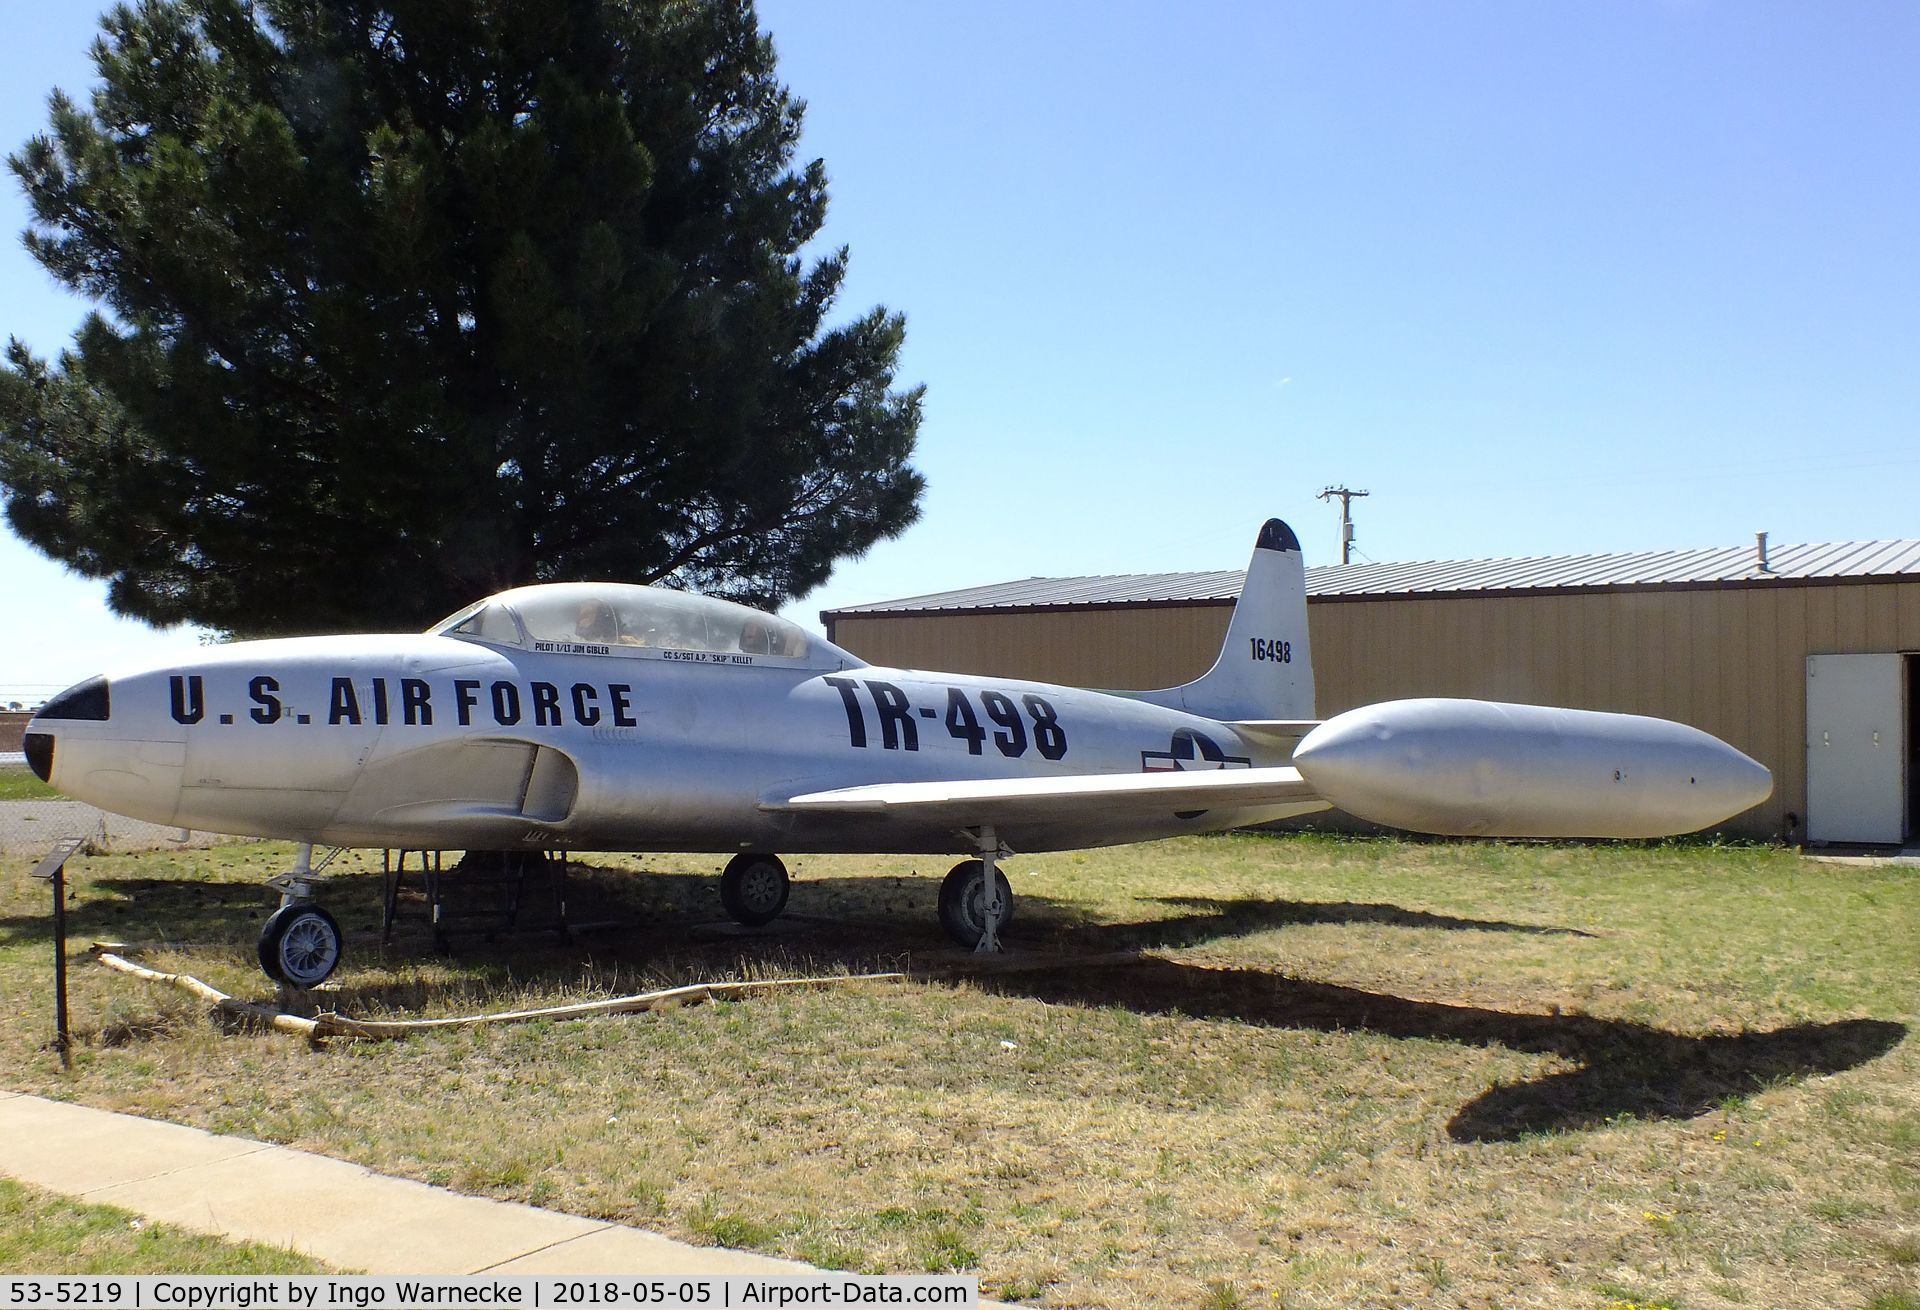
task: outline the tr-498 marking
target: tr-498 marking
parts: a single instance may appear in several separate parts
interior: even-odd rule
[[[969,755],[982,755],[989,736],[998,753],[1011,759],[1023,756],[1031,744],[1045,760],[1058,761],[1068,752],[1067,736],[1050,701],[1036,694],[1021,694],[1020,701],[1032,723],[1031,730],[1009,694],[992,690],[979,692],[981,709],[996,728],[991,733],[983,726],[964,688],[949,686],[943,723],[951,737],[966,743]],[[876,714],[883,750],[919,751],[920,747],[915,711],[906,694],[892,683],[871,678],[863,681]],[[865,749],[870,745],[865,709],[858,695],[861,680],[829,676],[822,681],[838,690],[847,715],[850,746]],[[939,717],[935,709],[921,706],[916,713],[925,718]]]

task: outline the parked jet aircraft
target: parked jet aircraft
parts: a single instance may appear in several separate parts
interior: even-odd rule
[[[1636,716],[1464,700],[1394,700],[1315,721],[1302,556],[1294,532],[1277,519],[1263,526],[1217,662],[1201,679],[1166,691],[1105,692],[993,677],[875,667],[779,618],[708,597],[620,583],[556,583],[508,590],[472,605],[422,635],[324,637],[229,643],[191,662],[121,670],[70,687],[39,711],[24,741],[31,768],[61,791],[115,812],[174,826],[303,842],[302,861],[259,943],[263,966],[281,982],[313,987],[338,964],[342,937],[306,877],[311,846],[504,850],[734,851],[720,881],[723,904],[738,921],[763,924],[785,908],[789,877],[775,852],[966,853],[940,889],[940,920],[957,941],[992,951],[1013,899],[997,863],[1007,852],[1092,847],[1263,823],[1336,805],[1366,820],[1444,835],[1649,837],[1694,830],[1733,816],[1771,793],[1769,771],[1729,745],[1686,725]]]

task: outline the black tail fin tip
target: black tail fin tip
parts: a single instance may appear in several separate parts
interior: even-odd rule
[[[1297,536],[1287,523],[1280,519],[1274,518],[1266,521],[1259,534],[1255,549],[1300,552],[1301,546]]]

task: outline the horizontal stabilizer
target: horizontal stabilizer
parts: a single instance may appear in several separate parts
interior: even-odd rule
[[[1294,720],[1286,719],[1229,721],[1229,725],[1244,739],[1269,750],[1290,752],[1302,739],[1323,721],[1315,719]]]

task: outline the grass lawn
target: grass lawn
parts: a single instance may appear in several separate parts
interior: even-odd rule
[[[22,765],[0,766],[0,802],[8,801],[54,799],[66,799],[63,795],[44,783]]]
[[[296,1253],[252,1244],[237,1244],[144,1220],[117,1208],[76,1203],[0,1178],[0,1272],[42,1274],[95,1273],[108,1274],[158,1272],[197,1274],[325,1273],[328,1268]]]
[[[970,1270],[988,1295],[1060,1307],[1613,1306],[1920,1306],[1920,876],[1907,867],[1839,867],[1760,847],[1509,845],[1226,836],[1010,861],[1020,909],[1007,938],[1026,970],[975,973],[933,926],[940,860],[799,858],[789,918],[762,934],[719,932],[715,857],[596,857],[574,886],[575,919],[618,918],[633,926],[564,944],[540,935],[434,956],[416,929],[380,947],[378,860],[350,854],[326,899],[351,937],[331,1007],[356,1016],[440,1015],[621,993],[690,979],[907,967],[916,978],[618,1019],[436,1033],[399,1043],[306,1043],[211,1025],[200,1003],[78,963],[73,984],[79,1047],[70,1076],[48,1055],[46,892],[17,874],[0,887],[0,1084],[325,1152],[394,1174],[820,1263],[872,1271]],[[253,843],[204,851],[78,858],[71,864],[73,935],[176,943],[143,957],[251,998],[271,996],[251,957],[270,900],[258,881],[288,864],[288,848]]]

